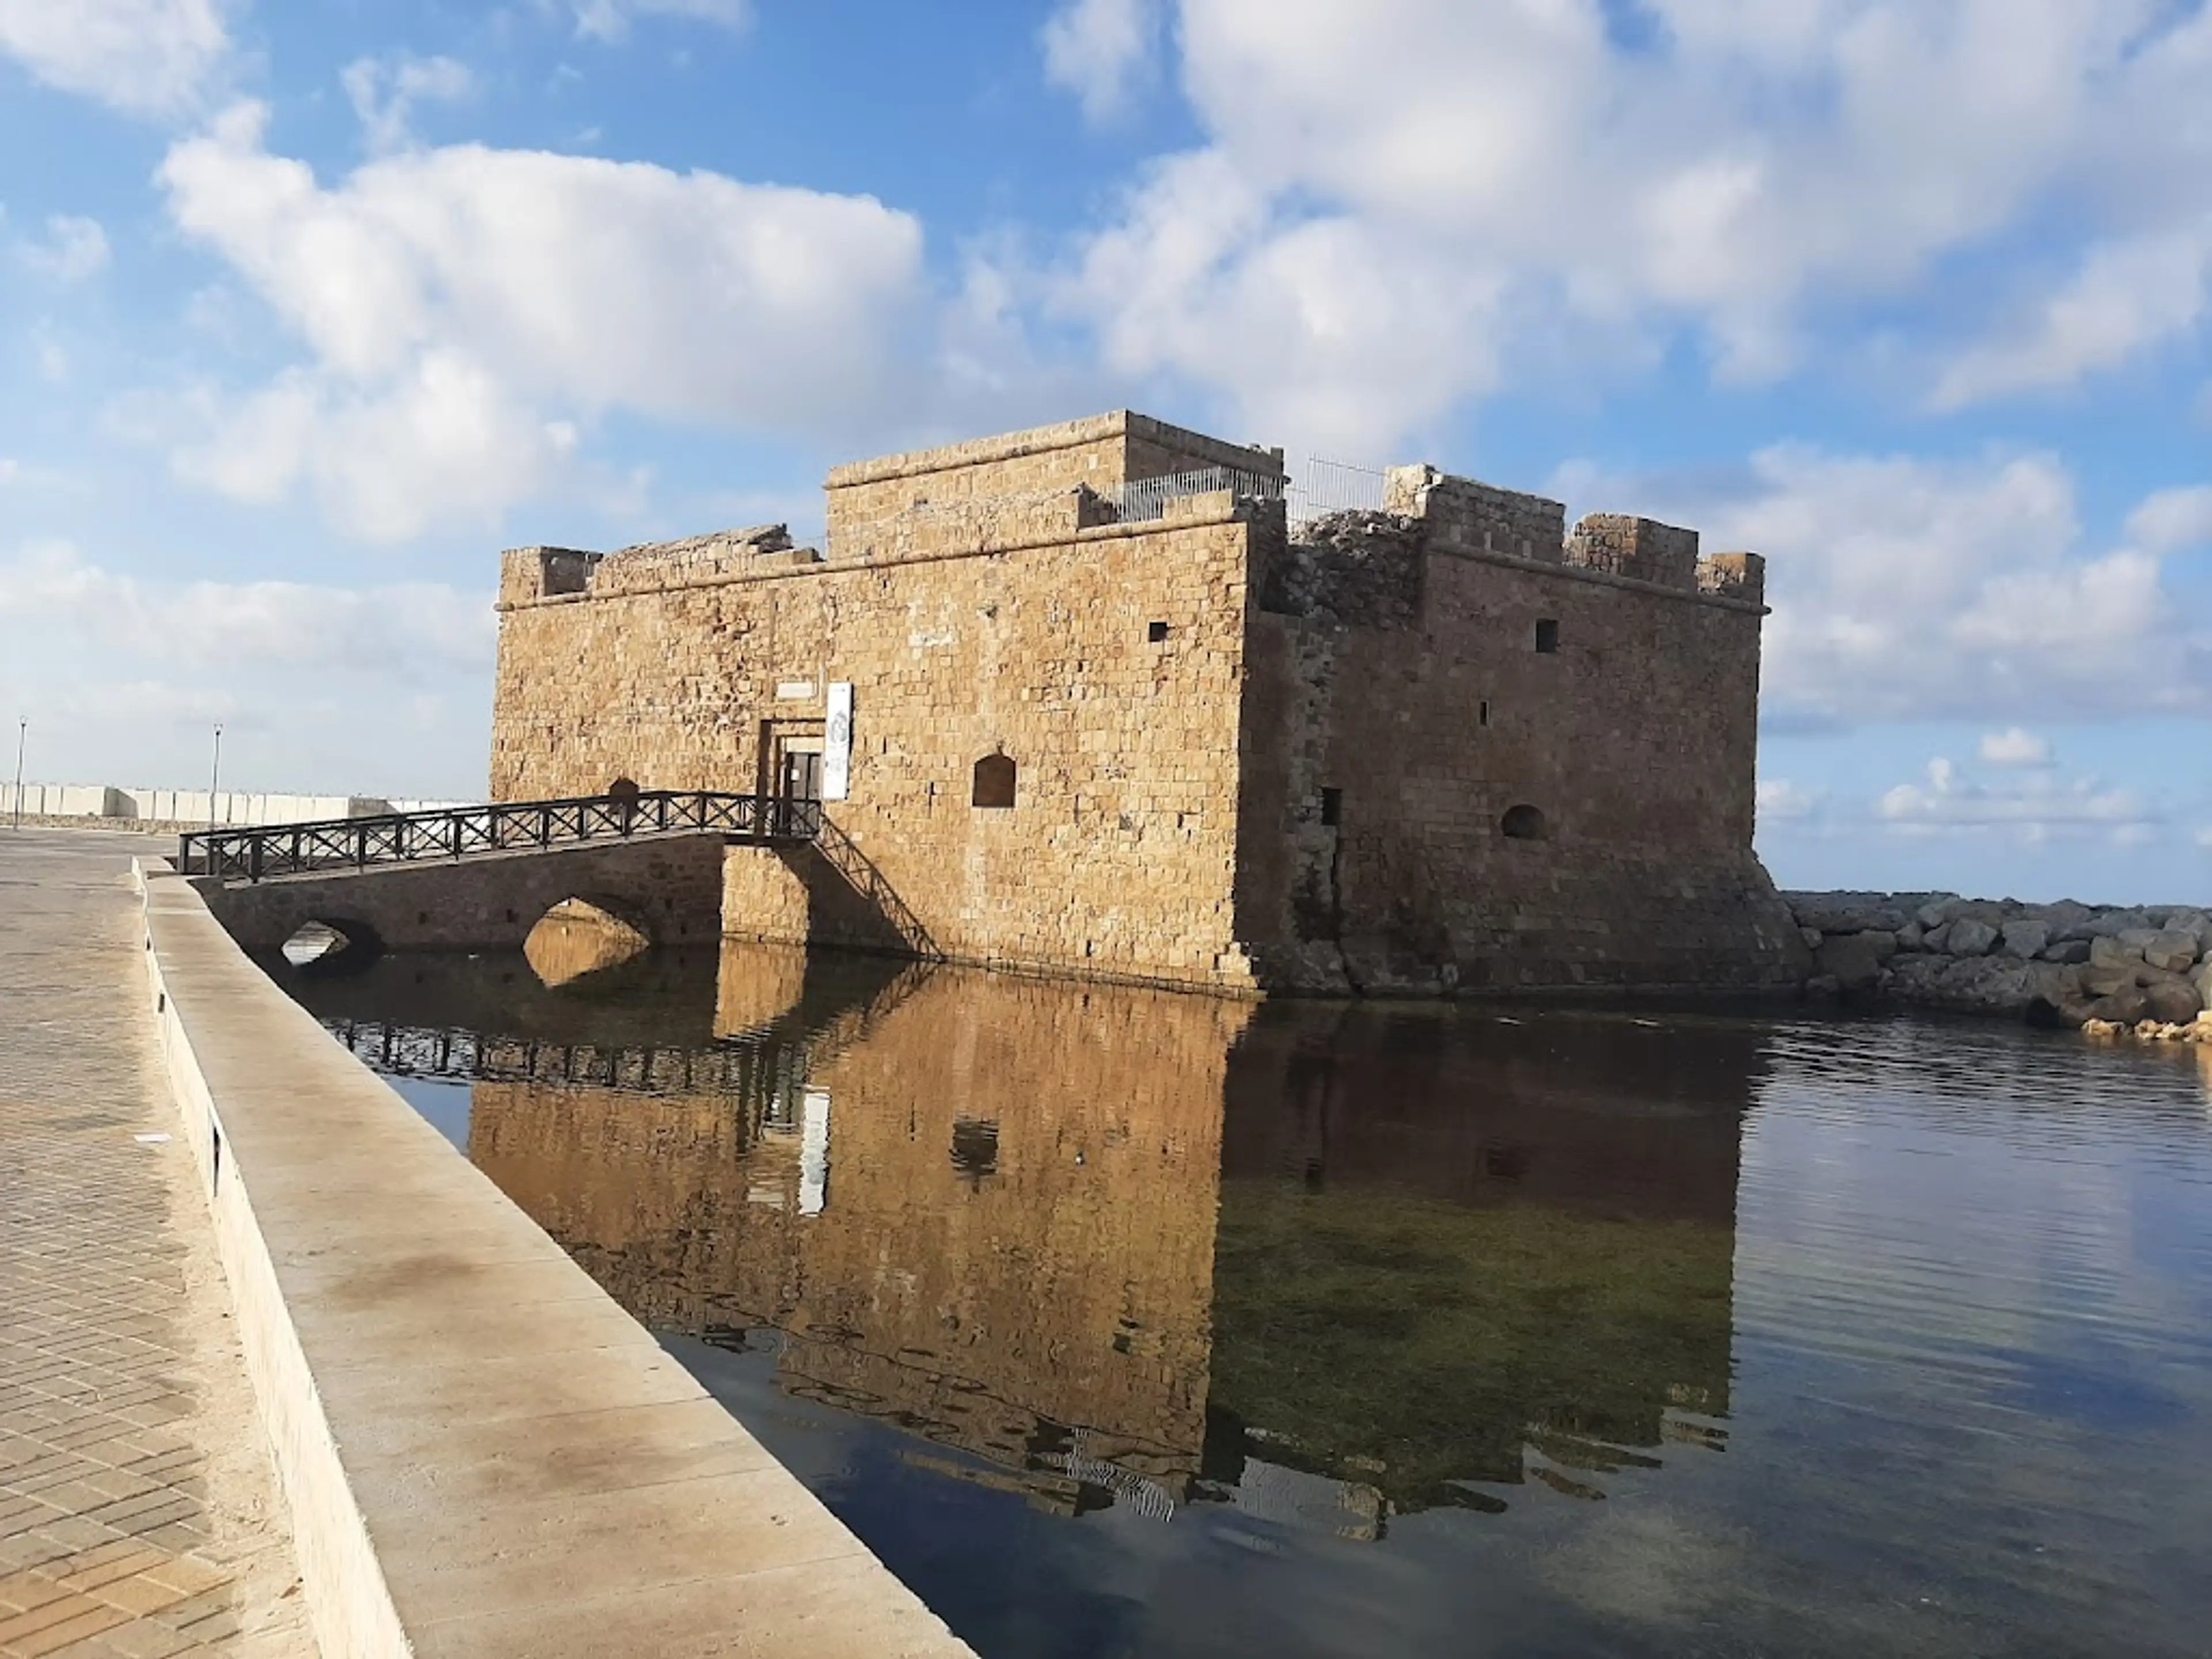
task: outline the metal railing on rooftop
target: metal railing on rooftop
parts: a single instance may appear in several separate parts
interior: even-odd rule
[[[1218,466],[1149,478],[1126,481],[1115,490],[1101,492],[1123,523],[1146,522],[1164,519],[1170,501],[1191,496],[1226,492],[1241,499],[1273,500],[1283,497],[1285,484],[1281,477]]]

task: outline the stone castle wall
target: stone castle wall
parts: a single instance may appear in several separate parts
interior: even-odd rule
[[[1268,554],[1248,642],[1239,927],[1268,982],[1386,989],[1777,986],[1795,981],[1803,946],[1751,848],[1760,617],[1757,559],[1699,562],[1694,533],[1636,520],[1588,519],[1568,537],[1559,505],[1410,468],[1391,475],[1389,513],[1341,514]]]
[[[916,509],[1042,492],[1066,494],[1082,487],[1106,495],[1128,482],[1220,466],[1268,477],[1283,475],[1282,453],[1231,444],[1128,411],[1120,411],[1030,430],[852,463],[832,469],[827,481],[829,539],[838,557],[861,556],[872,527]]]
[[[826,682],[852,681],[857,702],[850,797],[830,809],[842,840],[951,957],[1249,991],[1252,984],[1231,927],[1237,721],[1249,522],[1227,496],[1194,498],[1158,525],[1078,528],[1085,497],[1071,491],[897,514],[869,526],[874,557],[793,565],[737,556],[709,580],[653,588],[623,584],[623,553],[599,562],[588,594],[528,596],[532,552],[512,556],[497,677],[492,791],[497,799],[593,793],[625,776],[647,787],[774,788],[780,754],[822,741]],[[852,860],[833,869],[818,854],[734,848],[728,864],[724,924],[736,936],[873,945],[900,943],[854,887]],[[977,762],[999,754],[1016,763],[1016,804],[1006,811],[971,805]]]
[[[790,754],[821,746],[828,682],[855,688],[852,786],[817,848],[732,848],[725,869],[723,927],[733,936],[902,949],[963,961],[1232,991],[1769,986],[1802,978],[1804,947],[1751,849],[1762,565],[1753,555],[1699,558],[1694,532],[1631,518],[1589,518],[1570,532],[1559,504],[1411,466],[1389,474],[1383,513],[1339,514],[1291,541],[1281,502],[1185,495],[1154,523],[1114,523],[1120,483],[1216,465],[1279,477],[1280,457],[1121,414],[839,468],[830,475],[828,557],[765,527],[603,556],[532,548],[506,556],[491,781],[496,799],[594,793],[624,777],[647,787],[777,790]],[[979,762],[1015,766],[1011,809],[975,802]]]

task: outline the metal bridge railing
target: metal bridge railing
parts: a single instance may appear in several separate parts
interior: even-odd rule
[[[640,791],[633,793],[481,805],[274,825],[185,832],[179,838],[180,872],[251,883],[283,876],[531,850],[642,836],[716,831],[769,842],[811,842],[821,833],[821,805],[817,800],[708,791]]]

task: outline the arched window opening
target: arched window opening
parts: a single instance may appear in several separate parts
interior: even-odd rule
[[[977,809],[1012,809],[1016,803],[1017,769],[1014,760],[1002,753],[995,753],[980,758],[974,766],[971,805]]]
[[[1535,805],[1518,804],[1509,808],[1500,821],[1500,830],[1506,838],[1523,840],[1540,840],[1547,838],[1549,828],[1544,815]]]
[[[609,785],[606,792],[614,810],[619,825],[625,833],[630,829],[637,810],[640,787],[635,781],[625,775],[618,777]]]

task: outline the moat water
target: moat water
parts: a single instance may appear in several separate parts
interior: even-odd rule
[[[1138,1655],[2204,1655],[2212,1632],[2212,1050],[2130,1050],[1991,1025],[1449,1006],[1243,1004],[736,948],[711,961],[659,955],[550,991],[514,958],[390,957],[348,978],[270,971],[535,1218],[986,1659]]]

